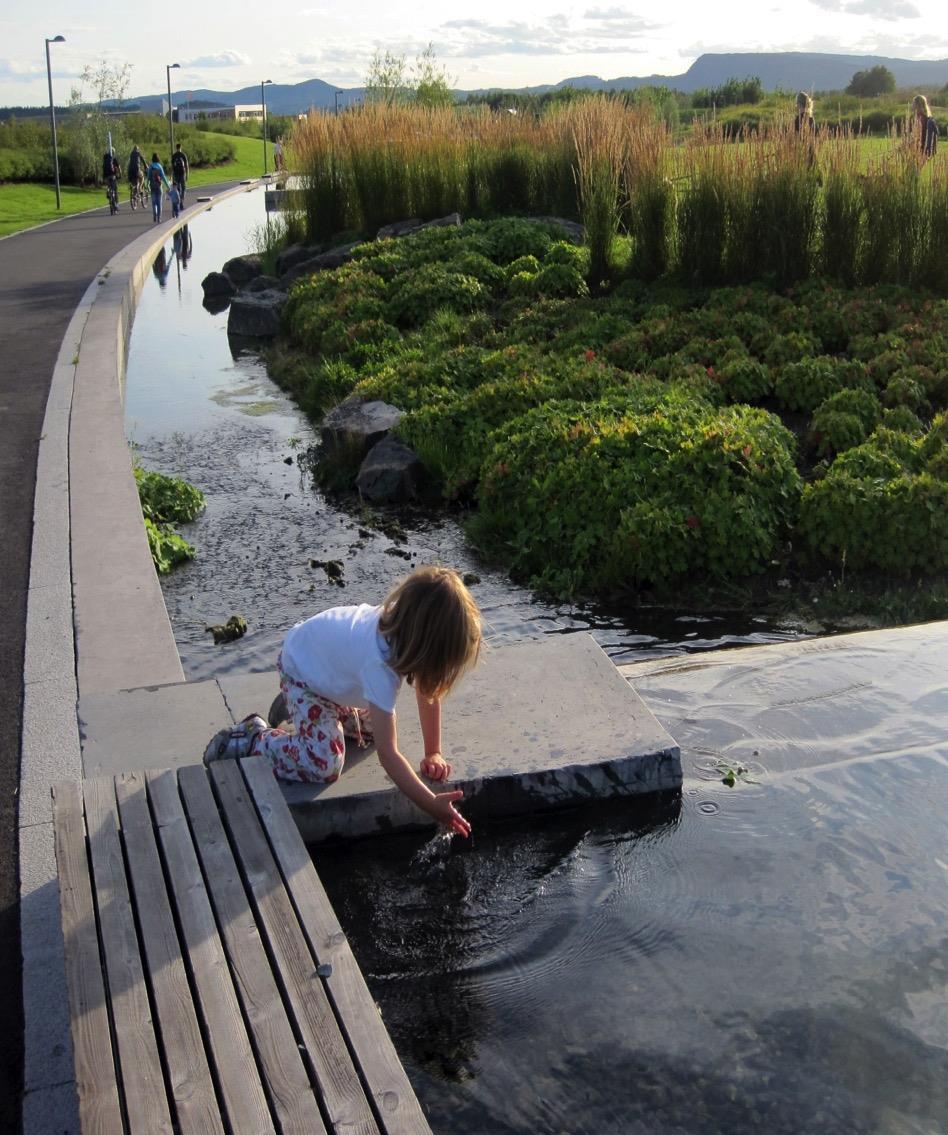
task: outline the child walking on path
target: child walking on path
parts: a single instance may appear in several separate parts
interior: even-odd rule
[[[277,778],[312,783],[333,783],[344,769],[345,737],[354,737],[363,748],[374,741],[382,768],[409,799],[442,825],[467,837],[471,826],[454,807],[463,791],[432,793],[398,749],[395,713],[396,698],[404,678],[414,686],[425,753],[419,771],[430,781],[445,781],[452,772],[441,751],[441,700],[478,658],[481,640],[480,616],[475,602],[457,573],[445,567],[420,567],[392,590],[381,606],[362,605],[331,608],[294,626],[286,635],[278,665],[281,690],[296,733],[269,727],[257,714],[215,735],[205,751],[204,762],[257,755],[267,758]]]

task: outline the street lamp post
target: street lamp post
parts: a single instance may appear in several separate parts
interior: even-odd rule
[[[263,117],[263,176],[267,176],[267,115],[265,97],[265,86],[273,83],[272,80],[268,79],[261,82],[261,98]]]
[[[173,112],[171,90],[170,69],[180,69],[180,64],[176,62],[170,65],[166,65],[167,90],[168,98],[169,134],[170,151],[169,158],[169,162],[174,151]]]
[[[65,42],[65,37],[58,35],[52,38],[45,38],[45,44],[48,80],[50,115],[54,165],[56,204],[57,210],[61,209],[61,200],[57,137],[54,102],[52,86],[50,55],[49,47],[50,43],[58,43]]]
[[[339,110],[339,96],[342,92],[338,90],[334,90],[334,97],[335,107],[334,112],[336,116],[338,116]]]

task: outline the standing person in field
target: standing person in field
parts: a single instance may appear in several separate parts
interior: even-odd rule
[[[172,177],[173,185],[177,188],[180,199],[180,207],[184,209],[186,185],[190,170],[188,158],[180,143],[177,143],[171,159]]]
[[[325,784],[337,780],[344,768],[346,736],[355,738],[362,747],[374,741],[382,768],[409,799],[440,824],[466,837],[471,827],[454,805],[463,795],[462,791],[432,792],[398,749],[395,712],[397,695],[404,679],[414,686],[424,748],[419,773],[430,781],[447,781],[452,770],[441,751],[441,700],[479,657],[482,627],[476,603],[455,571],[441,567],[417,568],[391,591],[381,606],[362,605],[331,608],[299,623],[286,634],[278,665],[284,707],[271,709],[271,726],[291,714],[296,733],[269,727],[259,715],[251,715],[234,727],[221,730],[206,747],[204,761],[263,755],[279,779]]]
[[[926,97],[922,95],[917,95],[913,97],[912,108],[912,117],[917,135],[917,144],[922,154],[926,157],[932,157],[936,153],[938,134],[938,125],[932,114]]]
[[[273,146],[274,167],[277,172],[282,172],[284,169],[284,161],[283,140],[282,136],[278,136]]]
[[[163,188],[170,189],[169,183],[159,159],[157,152],[153,152],[152,159],[147,171],[147,179],[151,194],[153,222],[161,222],[162,193]]]
[[[794,123],[795,133],[812,133],[815,129],[813,100],[806,92],[800,91],[796,97],[796,111]]]
[[[812,167],[816,161],[816,144],[813,100],[806,92],[800,91],[796,97],[796,110],[793,129],[807,149],[807,164]]]

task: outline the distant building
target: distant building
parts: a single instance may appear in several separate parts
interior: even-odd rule
[[[201,119],[212,120],[263,121],[263,104],[245,104],[241,105],[192,106],[177,106],[174,110],[175,119],[180,123],[192,123]]]

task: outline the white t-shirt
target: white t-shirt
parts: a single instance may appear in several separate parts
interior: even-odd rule
[[[295,625],[286,635],[282,651],[282,665],[285,672],[317,693],[341,705],[365,707],[370,703],[389,713],[393,713],[402,679],[386,664],[391,649],[378,628],[381,606],[361,605],[330,608]]]

